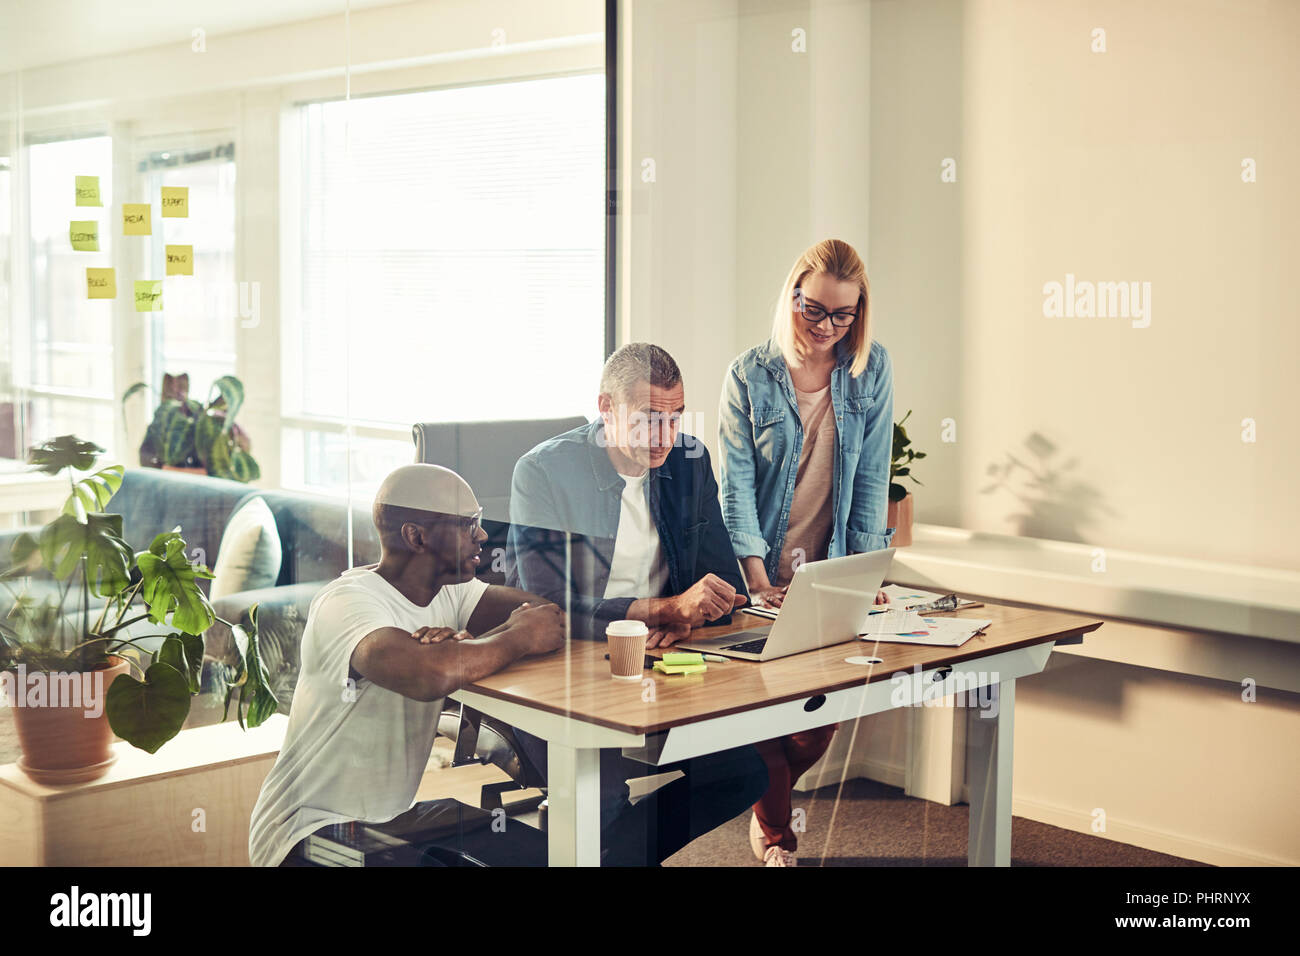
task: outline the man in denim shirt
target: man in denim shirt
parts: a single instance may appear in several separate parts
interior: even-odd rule
[[[732,611],[748,599],[722,516],[708,452],[695,437],[678,433],[685,394],[679,368],[666,350],[644,343],[632,343],[614,353],[603,368],[598,405],[602,418],[542,443],[517,462],[512,481],[507,581],[569,609],[573,639],[602,640],[609,621],[629,619],[644,621],[651,631],[647,646],[667,646],[687,636],[693,627],[729,622]],[[624,782],[649,770],[614,751],[602,752],[601,789],[603,863],[657,863],[699,836],[744,811],[766,788],[766,770],[752,746],[656,769],[680,769],[686,774],[631,807]],[[516,730],[526,756],[545,773],[545,742]]]

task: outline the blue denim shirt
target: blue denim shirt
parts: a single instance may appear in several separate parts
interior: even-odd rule
[[[721,460],[720,473],[723,515],[737,557],[762,556],[770,580],[777,580],[778,565],[785,539],[803,441],[803,429],[791,375],[779,347],[769,341],[744,353],[733,362],[725,377],[719,415]],[[893,437],[893,372],[887,349],[873,339],[866,369],[855,379],[848,372],[853,360],[841,341],[837,346],[837,362],[831,377],[831,396],[837,430],[831,499],[834,507],[829,558],[887,548],[895,529],[887,527],[888,489]]]
[[[625,483],[612,464],[603,443],[604,425],[598,420],[545,441],[518,460],[513,473],[507,553],[507,583],[549,599],[569,611],[572,636],[583,639],[602,639],[608,622],[624,619],[634,598],[604,599],[621,512],[621,497]],[[646,486],[649,510],[659,535],[669,574],[668,594],[681,594],[707,573],[714,573],[747,595],[723,520],[709,455],[702,442],[684,433],[661,466],[650,470]],[[729,623],[730,614],[710,623]],[[565,536],[573,543],[566,555]]]

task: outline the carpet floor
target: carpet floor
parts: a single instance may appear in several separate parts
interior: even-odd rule
[[[969,805],[946,806],[904,795],[902,789],[869,780],[849,780],[840,788],[837,784],[794,795],[793,807],[805,810],[806,830],[800,837],[798,866],[967,866]],[[1204,864],[1017,817],[1012,830],[1011,865],[1067,867],[1200,866]],[[748,812],[699,839],[665,861],[665,866],[759,866],[748,843]]]

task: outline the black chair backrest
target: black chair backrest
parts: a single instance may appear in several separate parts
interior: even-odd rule
[[[508,523],[510,490],[514,467],[519,458],[543,441],[586,423],[587,419],[575,416],[570,418],[476,422],[432,422],[416,424],[413,429],[417,463],[437,464],[454,470],[469,483],[484,510],[485,518]]]

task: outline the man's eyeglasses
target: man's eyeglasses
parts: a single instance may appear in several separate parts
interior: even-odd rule
[[[454,522],[462,532],[472,535],[477,533],[480,529],[483,510],[481,506],[474,514],[465,516],[445,516],[438,519],[445,522]]]
[[[842,328],[851,326],[857,318],[857,311],[856,307],[850,312],[839,311],[829,312],[818,305],[806,301],[800,289],[796,288],[794,294],[794,311],[802,313],[804,319],[814,326],[829,317],[833,326]]]

